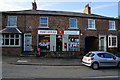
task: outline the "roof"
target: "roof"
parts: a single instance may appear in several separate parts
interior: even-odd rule
[[[18,28],[14,27],[8,27],[4,28],[4,29],[0,31],[0,33],[10,33],[8,34],[12,33],[17,34],[21,34],[22,33]]]
[[[1,13],[11,14],[15,14],[20,15],[18,14],[27,15],[27,14],[34,15],[58,15],[62,16],[60,15],[65,16],[73,16],[82,17],[93,18],[97,18],[110,19],[118,19],[113,17],[108,17],[94,14],[89,14],[74,12],[60,11],[55,11],[41,10],[22,10],[20,11],[11,11],[3,12]]]

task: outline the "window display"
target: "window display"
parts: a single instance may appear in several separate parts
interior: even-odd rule
[[[46,52],[50,50],[50,36],[48,35],[40,35],[39,38],[39,47],[41,50],[41,52]]]
[[[69,39],[68,43],[69,47],[69,51],[78,51],[79,49],[79,37],[77,36],[69,36]]]

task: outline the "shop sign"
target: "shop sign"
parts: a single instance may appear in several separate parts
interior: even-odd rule
[[[79,35],[79,31],[64,31],[64,34],[73,35]]]
[[[57,34],[64,34],[64,31],[57,31]]]
[[[38,34],[57,34],[57,31],[55,30],[38,30]]]

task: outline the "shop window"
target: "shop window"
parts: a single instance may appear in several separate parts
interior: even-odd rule
[[[88,22],[88,29],[95,29],[95,20],[89,19]]]
[[[69,21],[70,23],[70,28],[77,28],[77,19],[72,18],[71,17]]]
[[[50,35],[39,35],[39,47],[41,51],[42,52],[46,52],[50,51]]]
[[[117,36],[113,36],[112,35],[108,36],[108,47],[117,47]]]
[[[69,36],[69,42],[68,40],[69,44],[68,42],[69,47],[69,51],[79,51],[79,37],[77,36]]]
[[[8,16],[8,26],[17,26],[17,17],[15,16]]]
[[[115,30],[115,21],[109,21],[109,30]]]
[[[20,35],[18,34],[3,34],[1,39],[2,41],[1,40],[2,46],[20,46]]]
[[[40,27],[46,28],[47,26],[48,28],[48,17],[40,17]]]

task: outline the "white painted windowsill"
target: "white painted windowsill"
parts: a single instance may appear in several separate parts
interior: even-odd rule
[[[18,27],[16,26],[5,26],[7,27],[11,27],[9,28],[14,27]]]
[[[86,28],[89,30],[96,30],[96,28]]]
[[[70,27],[67,29],[80,29],[78,28],[70,28]]]
[[[40,27],[40,26],[37,28],[50,28],[48,27]]]

